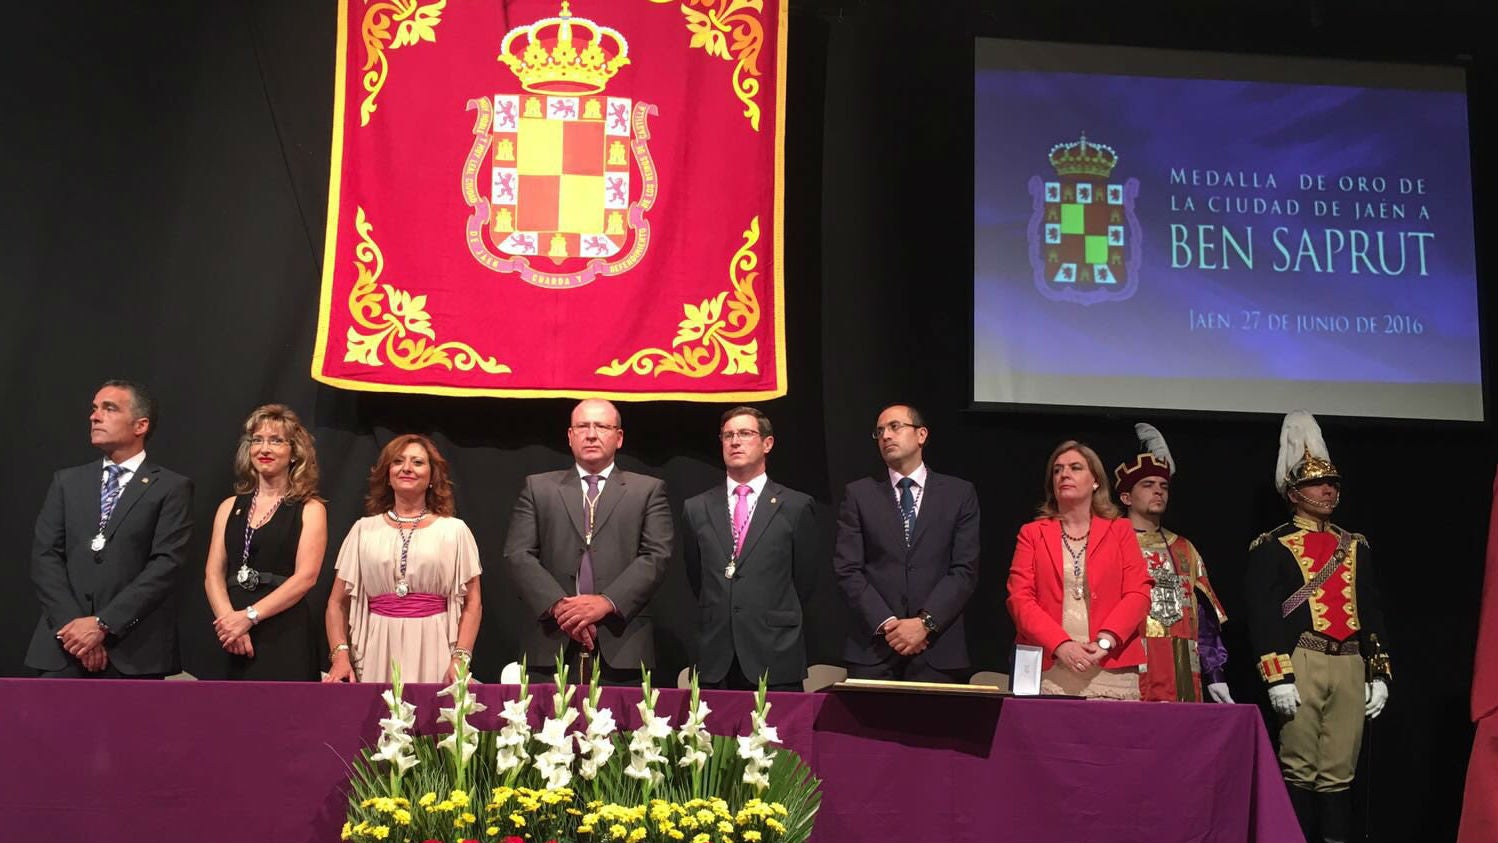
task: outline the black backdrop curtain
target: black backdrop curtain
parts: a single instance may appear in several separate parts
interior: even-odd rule
[[[340,392],[309,380],[326,200],[336,3],[269,0],[257,3],[33,4],[8,10],[0,146],[7,199],[0,208],[0,339],[7,479],[0,504],[0,674],[24,674],[23,651],[39,612],[27,576],[32,523],[53,470],[94,458],[85,439],[87,402],[103,378],[132,377],[152,385],[164,409],[150,456],[195,479],[197,528],[179,599],[185,667],[203,679],[223,671],[200,581],[212,512],[229,490],[236,426],[256,404],[283,400],[314,426],[330,515],[329,565],[360,504],[376,450],[396,432],[430,432],[454,466],[459,514],[472,526],[488,569],[475,671],[490,680],[516,652],[519,606],[497,568],[511,506],[525,474],[567,465],[564,431],[570,402],[389,396]],[[1231,11],[1213,4],[1080,4],[985,13],[977,3],[792,2],[787,145],[786,253],[790,395],[763,405],[778,429],[771,474],[817,498],[829,542],[843,483],[881,468],[868,434],[880,405],[897,399],[922,406],[932,429],[928,463],[976,482],[983,506],[983,574],[967,620],[978,667],[1005,670],[1014,632],[1001,604],[1012,539],[1040,497],[1045,455],[1063,437],[1091,441],[1111,466],[1131,452],[1133,421],[1158,423],[1182,466],[1168,521],[1199,544],[1230,616],[1243,617],[1240,585],[1248,541],[1284,518],[1271,486],[1279,421],[1277,417],[968,411],[971,296],[972,35],[1465,63],[1471,68],[1474,192],[1480,233],[1493,225],[1494,59],[1490,11],[1449,2],[1362,5],[1342,11],[1318,2],[1248,4]],[[1493,427],[1322,420],[1333,457],[1348,479],[1339,521],[1369,534],[1380,562],[1397,679],[1358,788],[1373,790],[1375,838],[1454,837],[1471,728],[1466,713],[1495,444]],[[722,478],[715,429],[722,405],[625,404],[623,465],[665,478],[675,505]],[[687,664],[695,612],[679,563],[655,602],[662,677]],[[847,618],[828,569],[809,616],[812,661],[836,661]],[[1231,684],[1239,701],[1264,701],[1242,623],[1227,624]],[[1119,336],[1120,347],[1146,348],[1150,338]],[[1485,252],[1478,264],[1490,287],[1494,263]],[[1492,295],[1482,305],[1491,329]]]

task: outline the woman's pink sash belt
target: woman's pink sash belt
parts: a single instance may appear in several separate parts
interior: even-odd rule
[[[370,611],[374,614],[386,617],[399,618],[420,618],[441,614],[448,609],[448,598],[442,594],[413,592],[404,597],[399,597],[394,592],[372,596],[369,601]]]

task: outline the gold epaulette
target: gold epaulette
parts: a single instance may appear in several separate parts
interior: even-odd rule
[[[1269,531],[1260,534],[1257,538],[1252,541],[1249,547],[1249,551],[1251,552],[1261,545],[1273,538],[1274,531]]]
[[[1363,544],[1371,549],[1371,545],[1364,534],[1358,533],[1351,533],[1351,536],[1354,542]]]

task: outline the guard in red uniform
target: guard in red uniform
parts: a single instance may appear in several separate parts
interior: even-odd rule
[[[1363,735],[1364,719],[1377,717],[1387,701],[1392,672],[1381,644],[1386,639],[1367,539],[1331,523],[1330,518],[1341,497],[1341,476],[1330,459],[1317,422],[1309,413],[1290,413],[1283,423],[1276,486],[1292,509],[1292,520],[1258,537],[1251,545],[1246,585],[1251,637],[1274,712],[1283,720],[1278,758],[1307,841],[1343,842],[1350,838],[1351,806],[1349,793]]]

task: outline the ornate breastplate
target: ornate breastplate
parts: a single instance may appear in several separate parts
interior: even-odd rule
[[[1168,629],[1184,617],[1183,580],[1175,569],[1175,565],[1168,559],[1160,559],[1156,554],[1150,553],[1147,558],[1150,564],[1149,570],[1156,582],[1152,589],[1149,614],[1151,619]]]

